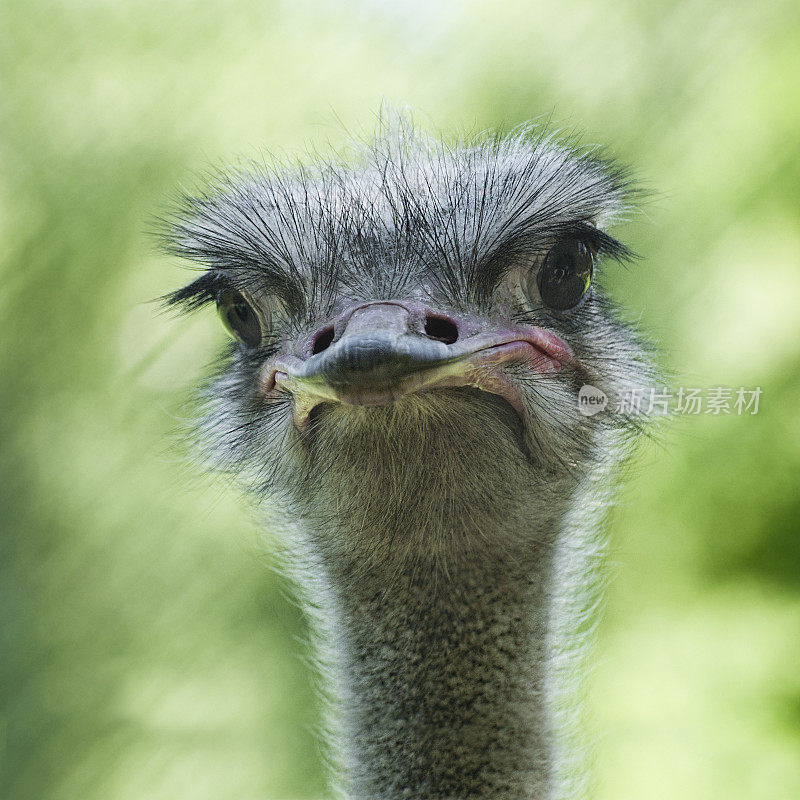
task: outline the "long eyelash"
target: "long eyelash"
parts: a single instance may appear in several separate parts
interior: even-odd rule
[[[178,306],[183,312],[189,313],[217,300],[217,296],[222,289],[231,288],[231,280],[219,272],[211,271],[205,273],[193,282],[178,290],[162,297],[159,299],[168,307]]]
[[[621,262],[628,262],[634,260],[637,256],[629,247],[594,226],[587,223],[578,223],[569,230],[568,234],[590,246],[595,252]]]

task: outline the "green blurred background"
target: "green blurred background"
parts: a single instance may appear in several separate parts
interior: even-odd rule
[[[606,0],[480,3],[469,0],[190,3],[4,0],[0,10],[0,302],[2,317],[0,445],[0,774],[9,800],[241,800],[324,797],[325,788],[313,735],[317,719],[300,615],[272,570],[271,541],[262,542],[242,498],[223,482],[195,475],[171,440],[187,412],[186,398],[224,337],[212,311],[176,322],[150,301],[188,278],[174,261],[159,254],[147,232],[178,184],[235,157],[340,143],[347,129],[370,131],[382,99],[412,105],[422,123],[449,132],[511,126],[542,113],[615,151],[657,193],[620,233],[644,259],[633,267],[609,270],[616,294],[663,347],[665,362],[687,386],[763,387],[758,416],[682,416],[661,442],[645,446],[613,520],[615,576],[591,682],[600,800],[800,798],[800,260],[800,7],[795,0],[768,2]]]

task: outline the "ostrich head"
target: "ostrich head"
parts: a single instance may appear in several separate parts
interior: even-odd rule
[[[169,299],[190,309],[214,303],[231,338],[219,376],[208,386],[199,439],[216,466],[239,476],[254,493],[286,511],[288,559],[316,589],[314,603],[331,613],[324,635],[333,640],[348,733],[360,755],[350,757],[351,785],[358,796],[388,797],[412,787],[429,797],[504,796],[502,786],[545,787],[551,774],[548,711],[520,712],[545,677],[548,601],[552,599],[557,545],[577,489],[596,464],[608,458],[608,435],[636,432],[637,418],[613,410],[623,391],[643,382],[646,360],[634,333],[618,319],[599,285],[605,262],[628,257],[628,250],[605,230],[626,208],[629,191],[624,173],[601,158],[530,128],[511,135],[451,146],[437,143],[401,124],[342,160],[280,169],[257,167],[224,176],[201,198],[186,198],[169,238],[173,251],[206,267],[201,276]],[[449,672],[448,686],[481,682],[506,731],[485,754],[464,755],[463,729],[484,731],[473,707],[468,724],[418,697],[448,692],[436,684],[436,671]],[[501,642],[483,634],[508,613],[535,644]],[[578,391],[587,383],[607,395],[608,408],[588,416],[579,410]],[[510,679],[501,652],[520,649],[524,678]],[[472,774],[481,791],[462,785],[452,771]],[[440,663],[424,642],[436,641],[449,660]],[[468,664],[456,658],[466,638],[473,652]],[[461,747],[439,753],[451,737]],[[370,658],[389,643],[392,655]],[[405,755],[382,752],[387,741]],[[473,632],[468,620],[486,617]],[[397,705],[385,708],[390,689]],[[464,619],[451,631],[447,619]]]

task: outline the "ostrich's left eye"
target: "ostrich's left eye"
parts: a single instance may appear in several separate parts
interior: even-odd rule
[[[257,347],[262,342],[262,332],[260,320],[253,306],[242,293],[234,289],[224,289],[219,292],[217,299],[217,309],[223,325],[228,333],[235,339],[248,347]]]
[[[557,244],[547,254],[536,277],[539,294],[544,305],[555,310],[567,310],[575,307],[589,289],[593,274],[593,253],[583,242],[571,240]]]

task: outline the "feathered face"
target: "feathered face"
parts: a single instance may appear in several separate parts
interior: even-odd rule
[[[612,411],[625,389],[642,384],[646,360],[634,336],[613,315],[596,282],[604,259],[627,257],[627,249],[602,229],[625,208],[626,186],[622,173],[589,154],[528,131],[509,138],[450,148],[403,128],[358,153],[351,166],[321,163],[280,173],[259,169],[222,178],[205,198],[187,199],[169,240],[172,250],[207,266],[203,276],[169,298],[190,308],[213,302],[233,340],[221,377],[211,386],[202,433],[219,465],[249,474],[266,485],[285,480],[289,469],[328,471],[359,462],[375,471],[390,463],[415,461],[418,479],[424,481],[421,452],[457,480],[458,458],[489,471],[502,462],[538,475],[578,471],[590,458],[598,430],[635,427],[636,419]],[[588,417],[579,411],[578,393],[588,383],[609,397],[607,411]]]

